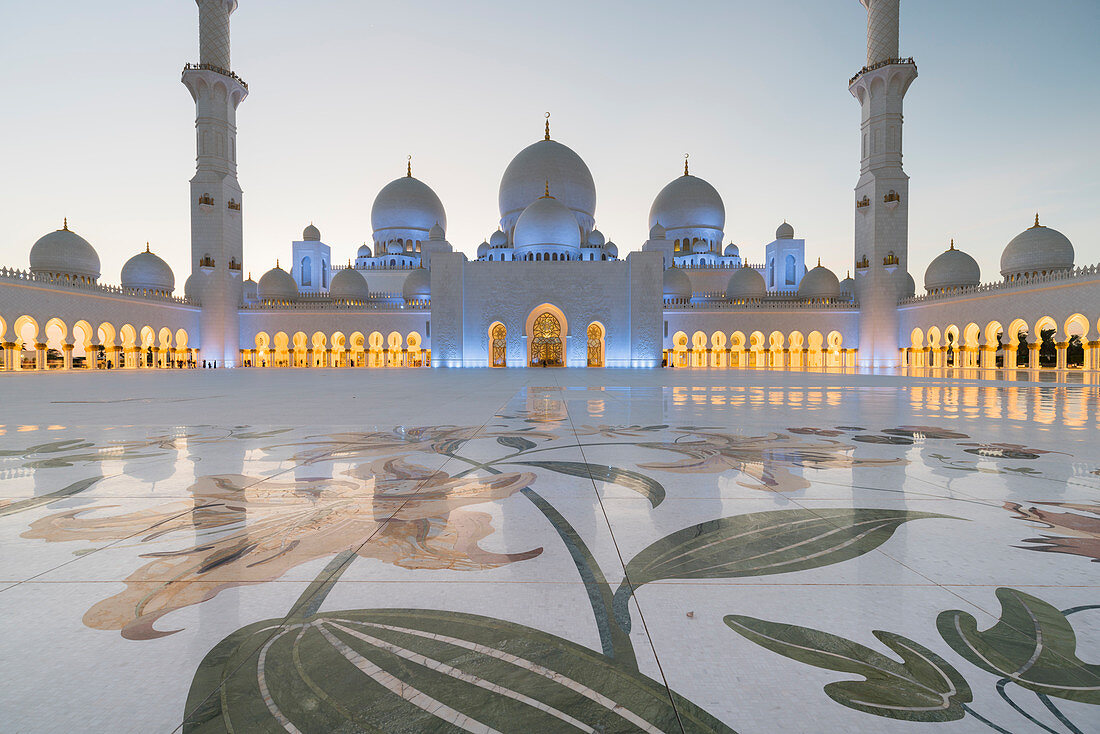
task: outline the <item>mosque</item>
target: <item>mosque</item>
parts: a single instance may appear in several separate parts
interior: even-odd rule
[[[1038,219],[1004,247],[997,278],[983,282],[980,264],[952,244],[927,267],[920,296],[908,266],[909,180],[902,167],[902,102],[918,71],[915,62],[899,53],[899,0],[860,0],[867,10],[867,62],[847,83],[862,110],[860,175],[851,202],[855,224],[851,268],[843,280],[809,256],[793,225],[783,222],[755,262],[728,240],[722,195],[688,167],[657,194],[648,213],[649,239],[622,249],[598,229],[593,175],[578,153],[552,138],[549,115],[541,138],[518,153],[500,178],[498,227],[470,259],[447,240],[447,215],[439,196],[408,167],[403,175],[382,188],[372,205],[372,237],[354,253],[335,253],[312,222],[282,260],[254,282],[245,268],[241,214],[246,201],[236,175],[236,112],[249,87],[231,68],[229,22],[238,0],[199,0],[200,61],[185,66],[181,78],[196,103],[197,168],[190,187],[192,269],[181,291],[168,264],[147,247],[124,264],[118,285],[104,285],[97,251],[66,222],[30,247],[29,268],[0,268],[0,370],[179,368],[204,364],[222,367],[637,367],[969,370],[1100,368],[1100,266],[1077,267],[1072,243]]]

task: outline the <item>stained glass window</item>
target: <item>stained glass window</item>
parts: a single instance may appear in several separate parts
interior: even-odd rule
[[[603,329],[597,324],[594,323],[589,326],[587,333],[588,341],[588,367],[603,367]]]
[[[492,363],[493,367],[506,367],[506,341],[507,331],[505,325],[497,323],[492,330]]]

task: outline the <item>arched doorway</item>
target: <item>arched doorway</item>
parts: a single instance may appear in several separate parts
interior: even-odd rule
[[[490,331],[492,367],[497,368],[502,368],[507,366],[507,329],[502,323],[498,322],[491,326]]]
[[[594,322],[588,326],[587,335],[587,367],[604,367],[604,330],[601,324]]]
[[[544,307],[533,312],[534,318],[529,323],[529,354],[528,365],[538,367],[563,367],[565,363],[565,347],[563,337],[563,321],[556,309],[552,310]]]

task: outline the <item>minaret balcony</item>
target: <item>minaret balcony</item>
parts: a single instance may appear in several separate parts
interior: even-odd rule
[[[863,75],[888,66],[895,65],[911,65],[915,67],[915,61],[912,56],[907,58],[898,58],[886,59],[864,67],[855,75],[849,80],[849,87],[855,84]]]
[[[869,260],[865,254],[855,265],[857,276],[866,275],[870,271],[871,265]]]
[[[856,201],[856,208],[859,213],[866,215],[869,211],[871,206],[871,202],[868,196],[864,196],[863,198]]]
[[[891,189],[884,197],[884,204],[888,210],[895,210],[899,205],[901,201],[901,196],[895,191]]]
[[[184,68],[184,73],[191,71],[209,71],[229,78],[237,82],[243,87],[246,92],[248,91],[248,84],[236,74],[229,70],[211,64],[197,63],[187,63]]]

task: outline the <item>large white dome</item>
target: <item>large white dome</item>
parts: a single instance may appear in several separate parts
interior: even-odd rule
[[[575,249],[579,249],[581,245],[581,232],[576,219],[568,207],[553,196],[543,196],[535,201],[523,211],[516,224],[514,238],[516,251],[546,245],[553,245]]]
[[[834,273],[819,262],[818,266],[809,271],[802,279],[798,288],[798,294],[799,298],[818,299],[834,299],[839,298],[841,292],[839,280]]]
[[[356,269],[349,267],[339,271],[333,276],[329,286],[329,298],[340,301],[364,301],[370,297],[369,288],[365,277]]]
[[[593,228],[596,203],[596,191],[592,175],[587,165],[572,149],[555,141],[547,139],[536,142],[520,152],[507,167],[502,177],[499,190],[499,206],[502,229],[509,231],[528,207],[542,196],[548,181],[556,198],[576,216],[579,227],[587,232]]]
[[[130,258],[124,265],[121,271],[121,285],[123,289],[140,291],[145,290],[168,294],[174,290],[175,282],[174,275],[169,265],[158,256],[151,253],[147,245],[146,250]]]
[[[676,230],[697,230],[701,229],[723,231],[725,223],[725,211],[724,204],[718,192],[706,180],[686,174],[672,181],[662,189],[653,202],[649,217],[649,224],[651,228],[659,223],[665,228],[670,239],[677,239]]]
[[[1074,249],[1071,242],[1066,236],[1054,229],[1040,225],[1036,214],[1035,225],[1015,237],[1003,251],[1000,264],[1002,277],[1009,278],[1020,276],[1039,275],[1072,269],[1074,265]]]
[[[664,299],[669,300],[687,301],[691,299],[693,294],[693,288],[690,279],[684,271],[677,267],[673,266],[665,270],[663,278],[663,293]]]
[[[426,301],[430,300],[431,288],[431,283],[430,270],[421,267],[412,271],[406,278],[403,284],[402,293],[404,300],[408,302]]]
[[[291,301],[296,299],[298,295],[298,288],[292,276],[277,266],[273,269],[268,271],[260,279],[258,283],[258,295],[261,300],[270,301]]]
[[[981,282],[979,265],[970,255],[954,248],[953,240],[950,249],[942,253],[931,262],[926,270],[925,277],[925,288],[929,293],[939,290],[977,286]]]
[[[101,273],[100,259],[92,245],[83,238],[68,229],[66,220],[64,228],[48,234],[39,239],[31,248],[29,259],[31,272],[55,275],[67,275],[87,278],[97,281]]]
[[[746,265],[734,272],[728,282],[726,293],[728,299],[734,300],[763,298],[766,294],[766,285],[763,277],[757,270]]]
[[[376,197],[372,208],[371,219],[375,242],[382,243],[397,239],[427,240],[431,228],[438,223],[445,230],[447,221],[445,210],[439,198],[431,188],[421,181],[411,176],[406,176],[395,180],[383,187]]]

